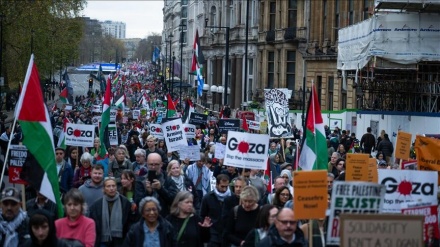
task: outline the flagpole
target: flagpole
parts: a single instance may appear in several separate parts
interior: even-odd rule
[[[312,79],[311,82],[311,99],[313,112],[312,116],[314,125],[314,142],[315,150],[317,150],[317,146],[316,131],[317,133],[316,127],[315,104],[314,106],[315,96],[314,89],[315,91],[314,84],[314,79]],[[318,159],[316,159],[315,162],[314,166],[317,166]],[[313,167],[312,168],[313,170]]]
[[[9,138],[7,150],[5,155],[3,165],[2,172],[0,180],[0,186],[3,183],[4,175],[5,170],[9,153],[11,143],[13,134],[14,133],[17,120],[17,119],[15,116],[12,129],[11,134],[12,135]],[[17,108],[17,105],[16,106]]]

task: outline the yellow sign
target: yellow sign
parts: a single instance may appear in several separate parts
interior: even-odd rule
[[[395,157],[399,159],[408,160],[410,156],[410,152],[411,142],[412,137],[411,133],[407,133],[402,131],[399,131],[397,135],[397,139],[395,151]]]
[[[377,162],[375,158],[369,158],[368,169],[368,182],[378,183],[378,177]]]
[[[368,182],[369,174],[368,165],[369,167],[369,154],[355,154],[349,153],[347,154],[346,163],[346,178],[345,176],[346,181],[363,181]]]
[[[417,165],[419,170],[424,170],[439,171],[439,178],[438,182],[440,183],[440,140],[435,138],[426,137],[420,136],[416,136],[415,146],[414,147],[416,151],[417,161]]]
[[[295,171],[293,180],[294,186],[294,203],[295,219],[321,219],[326,217],[325,213],[327,208],[328,202],[327,172],[326,170],[325,170],[319,170],[315,171]]]

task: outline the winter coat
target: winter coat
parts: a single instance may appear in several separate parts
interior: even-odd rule
[[[308,245],[304,237],[304,234],[302,230],[298,227],[297,228],[294,234],[295,234],[295,240],[291,243],[289,244],[284,241],[279,234],[278,231],[274,225],[272,225],[269,230],[269,232],[267,236],[261,240],[257,246],[260,247],[304,247],[308,246]]]
[[[176,243],[177,233],[171,224],[166,220],[160,216],[158,217],[159,224],[157,230],[159,233],[160,247],[176,247],[177,245]],[[125,247],[144,246],[144,241],[145,237],[144,228],[145,220],[140,220],[130,228],[130,230],[126,236],[123,245]]]

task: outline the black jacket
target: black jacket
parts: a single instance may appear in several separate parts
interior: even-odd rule
[[[20,225],[16,230],[16,231],[18,235],[19,241],[18,245],[19,247],[24,246],[25,243],[30,239],[29,230],[29,219],[27,216]],[[5,246],[4,244],[5,238],[5,234],[2,234],[0,231],[0,246]]]
[[[269,230],[269,232],[267,236],[261,240],[257,246],[260,247],[304,247],[308,246],[304,237],[304,234],[302,230],[298,227],[297,228],[294,234],[295,234],[295,240],[291,243],[289,244],[282,239],[281,238],[278,232],[278,231],[274,225],[272,225]]]
[[[56,232],[53,215],[49,212],[43,209],[38,209],[33,212],[33,214],[38,214],[43,215],[48,219],[49,229],[49,233],[42,245],[39,245],[37,240],[29,224],[29,233],[31,238],[27,240],[25,244],[23,245],[26,247],[37,247],[41,246],[41,247],[45,246],[62,247],[68,247],[68,246],[64,241],[60,240],[56,237]]]
[[[385,139],[379,143],[377,150],[378,151],[383,153],[385,157],[391,157],[393,153],[394,150],[393,145],[389,140]]]
[[[200,215],[202,219],[206,217],[210,217],[213,224],[210,229],[210,236],[211,234],[210,241],[212,243],[219,243],[223,242],[221,237],[223,228],[222,220],[221,216],[222,214],[222,210],[224,202],[219,201],[216,197],[215,192],[211,191],[203,197],[201,205]]]
[[[158,222],[159,220],[159,225],[157,229],[159,233],[160,245],[162,247],[176,247],[177,245],[176,243],[177,233],[171,224],[166,220],[159,215]],[[130,228],[130,230],[126,236],[122,247],[127,247],[144,246],[144,238],[145,240],[144,228],[145,220],[139,221]]]
[[[97,247],[101,246],[102,226],[102,206],[104,198],[101,198],[93,203],[89,211],[89,217],[93,219],[95,221],[96,231],[96,237],[95,246]],[[132,216],[131,209],[131,204],[125,196],[119,195],[119,198],[121,202],[122,213],[123,235],[124,237],[128,231],[131,224],[132,219],[131,216]]]

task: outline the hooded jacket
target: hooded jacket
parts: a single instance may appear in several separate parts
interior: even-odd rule
[[[79,191],[83,194],[85,201],[89,207],[96,201],[102,198],[103,196],[103,182],[102,182],[98,185],[94,184],[91,179],[89,179],[84,182],[84,184],[79,187]]]
[[[68,245],[63,241],[58,240],[56,236],[56,230],[54,222],[55,222],[50,212],[47,211],[43,209],[39,209],[35,211],[34,211],[32,215],[29,216],[31,217],[36,214],[39,214],[44,216],[48,219],[49,231],[48,235],[44,242],[40,245],[39,246],[38,241],[33,232],[31,224],[29,224],[29,233],[31,238],[24,244],[24,247],[31,247],[44,246],[63,247],[67,247]]]

